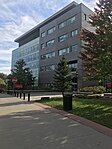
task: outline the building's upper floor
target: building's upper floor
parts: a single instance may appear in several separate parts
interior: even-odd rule
[[[40,41],[46,40],[47,43],[47,39],[51,38],[55,35],[56,36],[62,35],[60,34],[64,33],[64,28],[69,29],[69,27],[68,26],[74,22],[76,23],[76,24],[79,28],[83,27],[85,28],[89,28],[87,21],[89,20],[89,14],[90,16],[93,12],[83,4],[78,4],[74,1],[68,5],[50,17],[27,32],[14,41],[19,43],[19,46],[21,46],[33,40],[38,37],[40,37]],[[54,33],[56,34],[53,34]]]

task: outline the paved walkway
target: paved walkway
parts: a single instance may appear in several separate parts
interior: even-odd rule
[[[35,103],[29,103],[8,95],[0,95],[0,149],[112,149],[112,138],[105,135],[96,131],[89,127],[83,125],[79,123],[61,115],[44,108],[40,107],[38,103],[34,104]]]

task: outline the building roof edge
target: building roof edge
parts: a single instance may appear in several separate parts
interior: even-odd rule
[[[25,33],[23,34],[19,37],[14,40],[15,42],[19,42],[19,40],[20,40],[25,37],[25,36],[29,34],[35,30],[38,29],[49,22],[50,21],[55,18],[60,14],[67,10],[73,6],[75,6],[79,4],[74,1],[72,2],[60,10],[54,14],[52,15],[48,18],[34,27]]]

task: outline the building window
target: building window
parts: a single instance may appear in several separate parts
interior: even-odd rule
[[[73,61],[70,61],[68,64],[69,67],[71,71],[76,71],[77,69],[78,64],[77,60]]]
[[[41,55],[41,59],[46,59],[46,56],[45,55]]]
[[[45,66],[45,71],[51,71],[55,70],[55,65],[48,65],[50,66]]]
[[[69,24],[73,23],[76,19],[76,17],[75,16],[71,17],[71,18],[67,20],[67,24]]]
[[[43,32],[42,34],[41,32],[41,37],[45,37],[45,32]]]
[[[76,20],[76,17],[74,16],[70,18],[63,22],[58,25],[58,28],[62,28],[66,26],[67,25],[68,25],[72,23]]]
[[[58,51],[59,56],[64,55],[70,52],[70,48],[65,48]]]
[[[66,35],[63,35],[59,37],[58,36],[58,41],[61,42],[65,41],[66,39],[67,41],[68,35],[69,34],[64,34]]]
[[[72,37],[76,36],[78,33],[78,29],[77,29],[73,31],[72,30],[71,35]]]
[[[66,26],[66,21],[63,22],[58,25],[58,28],[62,28]]]
[[[47,33],[48,35],[54,32],[56,28],[54,27],[52,28],[48,30],[47,29]]]
[[[49,58],[55,57],[55,52],[51,52],[51,53],[46,54],[46,59]]]
[[[84,20],[87,20],[87,16],[84,12]]]
[[[71,46],[71,51],[77,51],[78,49],[78,45],[76,44]]]
[[[41,59],[48,59],[54,57],[55,57],[55,52],[50,52],[50,53],[43,55],[41,55]]]
[[[54,39],[47,42],[46,43],[47,46],[52,46],[54,44],[55,40]]]
[[[44,49],[45,48],[45,44],[43,44],[45,43],[41,44],[41,49]]]

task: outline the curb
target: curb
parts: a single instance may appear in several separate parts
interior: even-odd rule
[[[62,110],[59,110],[55,108],[49,106],[41,103],[38,103],[39,106],[45,109],[49,109],[51,111],[59,114],[69,118],[70,119],[71,119],[80,123],[86,126],[90,127],[99,132],[102,133],[107,136],[112,137],[112,129],[105,126],[101,125],[97,123],[84,118],[73,114],[67,112]]]

